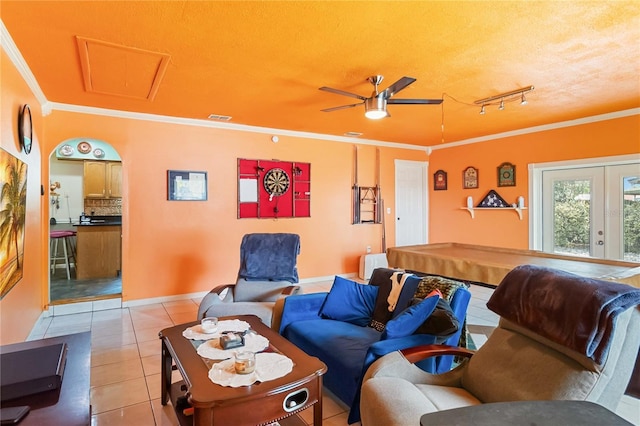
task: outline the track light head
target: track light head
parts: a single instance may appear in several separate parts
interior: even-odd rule
[[[485,109],[485,105],[483,104],[482,106],[479,114],[482,115],[484,115],[486,113]]]
[[[520,105],[527,105],[528,103],[528,102],[525,97],[525,94],[523,93],[522,92]]]
[[[502,111],[502,109],[503,111],[505,107],[504,104],[504,100],[501,100],[500,104],[498,109]]]

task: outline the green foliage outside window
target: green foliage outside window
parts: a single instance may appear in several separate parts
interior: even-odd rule
[[[554,247],[557,252],[586,256],[590,255],[590,196],[590,181],[568,181],[558,181],[554,183]],[[640,262],[640,198],[632,195],[633,199],[624,199],[623,204],[623,228],[624,260]]]

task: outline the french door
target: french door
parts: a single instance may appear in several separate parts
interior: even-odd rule
[[[542,172],[542,248],[545,252],[640,262],[640,163],[617,165],[548,170]]]

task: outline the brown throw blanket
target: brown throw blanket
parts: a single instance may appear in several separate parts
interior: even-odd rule
[[[506,275],[487,303],[487,307],[502,317],[560,344],[585,355],[600,365],[605,361],[610,347],[617,315],[630,308],[640,304],[640,289],[623,284],[587,278],[559,270],[529,265],[523,265],[515,268]]]

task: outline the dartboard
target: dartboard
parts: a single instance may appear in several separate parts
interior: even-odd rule
[[[266,173],[264,177],[264,185],[266,192],[272,196],[278,196],[282,195],[288,191],[290,184],[290,179],[287,173],[283,170],[279,168],[273,168]]]

